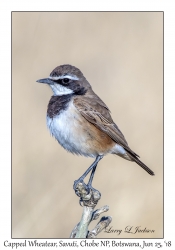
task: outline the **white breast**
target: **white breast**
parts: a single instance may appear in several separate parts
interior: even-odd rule
[[[81,129],[83,130],[82,125],[82,118],[71,101],[67,109],[62,111],[59,115],[54,117],[55,118],[51,118],[47,116],[47,125],[51,133],[61,145],[63,147],[67,150],[71,152],[71,153],[78,154],[91,157],[95,157],[96,155],[91,154],[93,153],[88,153],[89,151],[88,146],[86,142],[86,135],[82,136]]]

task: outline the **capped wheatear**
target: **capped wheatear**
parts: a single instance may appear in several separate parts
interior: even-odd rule
[[[106,154],[115,154],[127,160],[136,162],[140,166],[151,175],[155,173],[137,158],[139,157],[135,152],[131,150],[124,136],[118,127],[114,122],[106,105],[93,91],[91,86],[79,69],[73,66],[66,64],[57,67],[53,70],[48,78],[37,80],[37,82],[48,84],[51,88],[54,94],[49,101],[47,112],[47,125],[51,133],[61,145],[64,148],[71,153],[88,157],[96,158],[94,162],[78,180],[74,184],[74,190],[78,182],[83,181],[87,174],[92,170],[88,185],[90,189],[97,164]]]

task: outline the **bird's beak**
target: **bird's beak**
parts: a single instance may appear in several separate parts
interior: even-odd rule
[[[45,79],[40,79],[35,82],[37,82],[51,85],[54,84],[54,80],[53,82],[50,78],[43,78]]]

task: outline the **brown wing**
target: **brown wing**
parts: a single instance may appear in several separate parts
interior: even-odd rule
[[[138,156],[137,154],[130,149],[124,136],[117,126],[113,121],[108,108],[101,100],[98,96],[91,98],[83,96],[85,97],[83,99],[78,97],[77,96],[74,100],[74,105],[84,118],[94,125],[99,129],[107,134],[113,140],[118,144],[122,146],[127,151],[134,156]]]

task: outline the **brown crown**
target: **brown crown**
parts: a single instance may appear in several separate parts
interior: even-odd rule
[[[53,77],[57,77],[63,75],[69,74],[74,75],[80,78],[84,77],[82,73],[79,69],[74,66],[68,64],[64,64],[64,65],[57,66],[51,73],[50,76]]]

